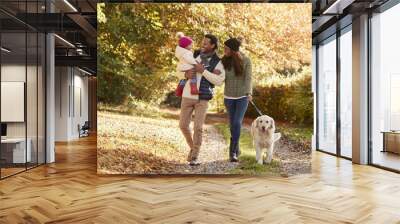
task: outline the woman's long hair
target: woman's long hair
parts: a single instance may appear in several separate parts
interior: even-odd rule
[[[232,51],[232,52],[231,56],[225,56],[225,54],[221,60],[225,70],[230,70],[233,66],[234,71],[236,76],[242,76],[243,74],[243,61],[242,56],[241,56],[239,51]]]

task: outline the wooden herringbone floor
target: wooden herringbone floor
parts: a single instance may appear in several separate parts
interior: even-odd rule
[[[57,163],[40,167],[10,178],[0,181],[0,223],[165,223],[374,223],[400,223],[400,175],[367,166],[352,165],[349,161],[318,153],[313,154],[313,174],[287,178],[273,177],[252,178],[242,177],[162,177],[152,178],[125,176],[96,176],[96,140],[92,137],[80,141],[57,145]]]

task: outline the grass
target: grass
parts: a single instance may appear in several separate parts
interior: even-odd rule
[[[272,160],[271,164],[264,165],[258,164],[255,158],[255,150],[252,143],[252,139],[249,131],[245,129],[242,129],[241,134],[239,145],[240,146],[241,154],[239,158],[240,162],[238,167],[230,171],[231,174],[255,175],[269,174],[278,175],[280,174],[280,162],[276,160]],[[228,143],[230,139],[230,132],[228,124],[219,123],[214,126],[219,130],[226,140]]]
[[[311,126],[295,126],[288,124],[283,123],[279,123],[278,125],[277,123],[278,128],[277,132],[281,132],[282,134],[290,140],[297,142],[306,143],[310,143],[311,141],[312,136],[313,132],[313,127]]]
[[[156,118],[167,116],[164,112],[160,111],[159,107],[155,105],[141,101],[136,101],[127,105],[122,105],[116,106],[105,104],[98,104],[98,111],[102,111],[116,113],[126,115],[130,115],[143,117]]]

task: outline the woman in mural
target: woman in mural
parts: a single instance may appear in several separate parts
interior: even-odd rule
[[[224,55],[221,60],[225,70],[225,79],[224,102],[229,116],[230,130],[231,136],[229,150],[229,158],[231,162],[238,162],[238,156],[240,155],[239,142],[242,123],[244,116],[248,106],[248,102],[252,100],[252,67],[250,59],[244,53],[239,50],[242,40],[241,38],[231,38],[224,42]]]

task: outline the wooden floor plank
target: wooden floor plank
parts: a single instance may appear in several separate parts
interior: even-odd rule
[[[400,175],[368,166],[355,165],[348,161],[318,152],[313,153],[313,173],[286,178],[282,177],[160,177],[110,176],[96,175],[96,137],[88,137],[75,142],[56,144],[56,163],[40,167],[0,181],[0,223],[211,223],[400,223]]]

